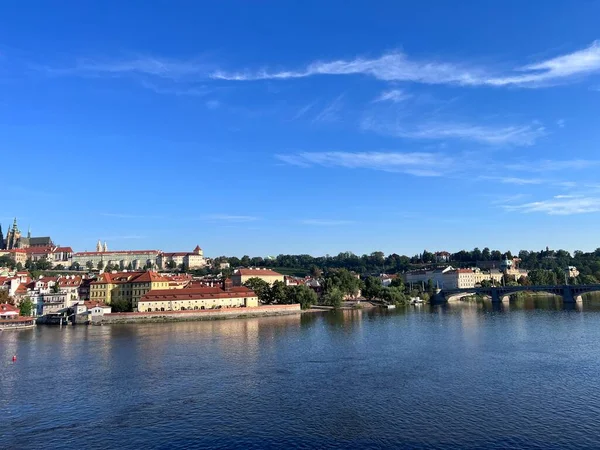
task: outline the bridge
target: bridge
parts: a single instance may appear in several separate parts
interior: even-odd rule
[[[586,293],[596,292],[600,292],[600,284],[595,284],[591,285],[564,285],[542,286],[515,286],[493,287],[482,287],[450,289],[441,289],[432,299],[434,303],[444,303],[449,301],[458,300],[463,297],[475,294],[490,297],[492,302],[508,301],[510,295],[519,292],[541,292],[561,296],[565,303],[574,303],[582,300],[582,295]]]

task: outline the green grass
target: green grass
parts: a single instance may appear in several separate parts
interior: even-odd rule
[[[276,267],[271,268],[271,269],[283,275],[294,276],[303,277],[309,274],[309,270],[300,268],[296,268]]]

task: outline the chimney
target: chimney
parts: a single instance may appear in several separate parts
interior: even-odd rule
[[[227,278],[223,280],[223,290],[227,291],[231,289],[233,287],[233,283],[231,279],[229,278]]]

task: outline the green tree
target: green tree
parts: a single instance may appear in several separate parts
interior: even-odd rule
[[[269,289],[268,294],[269,303],[273,304],[280,303],[286,303],[287,298],[286,285],[281,281],[277,280],[271,285]]]
[[[296,286],[291,286],[287,287],[287,303],[299,303],[302,309],[307,309],[318,302],[318,298],[317,294],[313,290],[308,287],[304,285],[300,285]]]
[[[92,270],[94,267],[94,265],[92,261],[90,260],[89,259],[86,263],[86,267],[90,270]]]
[[[323,294],[322,301],[323,304],[334,307],[336,310],[340,307],[342,303],[344,294],[339,288],[333,287]]]
[[[326,291],[332,288],[338,288],[342,293],[342,295],[357,296],[362,287],[362,282],[357,276],[346,269],[336,269],[328,272],[325,277],[324,283],[325,291]]]
[[[267,282],[260,278],[256,277],[252,277],[245,282],[244,285],[249,288],[256,293],[260,301],[267,304],[270,300],[270,286]]]
[[[483,279],[480,284],[482,288],[490,288],[492,285],[492,281],[487,279]]]
[[[166,263],[166,268],[169,269],[175,269],[176,267],[176,262],[172,260],[171,260]]]
[[[383,289],[381,279],[377,277],[370,276],[365,279],[364,283],[364,287],[362,290],[362,294],[366,299],[371,300],[379,298],[380,294]]]
[[[99,261],[97,264],[97,268],[98,270],[102,270],[104,267],[104,263],[103,261]]]
[[[25,297],[20,303],[19,307],[20,309],[20,315],[23,316],[32,316],[33,304],[29,297]]]
[[[57,281],[52,285],[51,290],[51,292],[55,294],[61,293],[60,292],[60,286],[58,281]]]
[[[390,304],[404,304],[407,300],[407,299],[403,291],[396,287],[383,287],[380,294],[381,298],[386,302]]]
[[[113,313],[114,312],[130,312],[133,310],[131,302],[125,299],[121,298],[117,299],[115,299],[111,301],[111,305]]]
[[[16,270],[18,271],[22,271],[23,269],[23,264],[20,262],[19,261],[16,265]]]
[[[15,268],[16,264],[14,258],[8,255],[2,255],[4,256],[0,256],[0,267],[7,267],[11,269]]]
[[[46,258],[42,258],[36,262],[36,268],[39,270],[48,270],[50,269],[52,265],[50,261],[49,262]]]
[[[70,269],[73,270],[79,271],[81,268],[80,264],[76,262],[71,265]]]

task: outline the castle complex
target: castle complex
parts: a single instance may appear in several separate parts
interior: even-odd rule
[[[9,227],[5,238],[0,224],[0,250],[8,250],[21,249],[45,247],[51,247],[54,245],[50,237],[32,237],[29,230],[26,237],[24,237],[18,227],[16,218],[15,217],[12,227]]]

